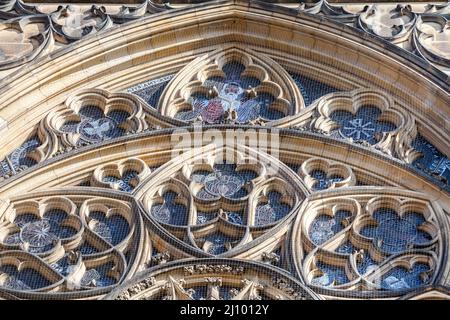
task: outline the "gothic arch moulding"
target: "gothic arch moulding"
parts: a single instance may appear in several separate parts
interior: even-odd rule
[[[262,2],[220,1],[176,7],[147,1],[110,12],[108,6],[63,6],[52,12],[40,11],[43,7],[8,1],[0,6],[0,16],[9,19],[0,27],[23,51],[16,55],[0,55],[0,71],[9,73],[0,83],[0,126],[3,138],[0,166],[0,297],[23,299],[95,298],[122,299],[296,299],[388,298],[393,299],[443,297],[450,282],[448,247],[450,201],[449,90],[448,77],[439,69],[448,63],[445,50],[435,42],[446,38],[446,22],[435,15],[448,9],[435,6],[422,13],[403,5],[388,11],[375,4],[352,12],[348,7],[321,1],[294,9]],[[82,16],[85,23],[77,29],[67,25]],[[415,54],[397,47],[409,40]],[[402,26],[395,26],[395,15],[402,15]],[[347,28],[350,22],[359,29]]]

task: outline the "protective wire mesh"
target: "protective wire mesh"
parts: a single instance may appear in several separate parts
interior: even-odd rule
[[[122,163],[120,169],[108,167],[94,174],[96,165],[64,185],[83,190],[78,200],[76,192],[56,196],[69,198],[70,205],[22,205],[18,200],[13,214],[0,216],[0,253],[13,249],[44,261],[47,267],[39,270],[31,263],[23,267],[0,257],[0,289],[13,295],[35,298],[52,298],[51,287],[60,286],[69,295],[77,290],[87,292],[85,296],[104,297],[123,285],[124,276],[132,264],[147,275],[166,266],[184,265],[185,275],[198,278],[188,284],[168,278],[172,271],[165,271],[167,283],[153,292],[150,299],[180,299],[184,297],[195,299],[276,299],[266,288],[273,287],[285,293],[291,289],[301,298],[314,299],[323,293],[328,296],[377,298],[381,295],[400,297],[436,282],[437,267],[429,257],[442,255],[443,242],[438,244],[439,222],[429,209],[401,203],[395,206],[387,200],[371,207],[370,200],[363,198],[355,208],[337,198],[317,209],[306,206],[306,198],[333,190],[355,190],[373,187],[397,187],[406,189],[402,169],[412,172],[424,181],[450,193],[450,161],[439,142],[425,127],[427,123],[417,122],[417,131],[409,134],[411,153],[418,155],[409,163],[403,161],[396,148],[385,154],[378,151],[389,135],[401,129],[401,122],[376,103],[375,97],[353,102],[355,109],[338,106],[327,114],[319,114],[319,106],[324,99],[364,87],[357,81],[375,73],[380,77],[369,79],[374,89],[380,88],[410,104],[428,98],[394,82],[387,87],[382,70],[352,69],[352,74],[327,75],[328,65],[316,62],[316,74],[310,70],[301,71],[302,52],[289,52],[290,56],[300,56],[296,64],[283,57],[285,49],[264,48],[264,41],[252,41],[237,32],[232,38],[235,45],[270,58],[278,64],[300,93],[304,110],[312,110],[308,121],[285,128],[287,135],[307,134],[337,146],[347,144],[371,156],[375,154],[401,168],[387,179],[364,172],[364,162],[349,175],[346,170],[333,170],[333,155],[328,155],[329,165],[305,169],[306,156],[300,144],[291,154],[281,152],[279,162],[289,170],[289,181],[284,174],[262,175],[259,167],[243,166],[216,158],[207,165],[191,166],[187,159],[174,171],[166,165],[171,159],[157,154],[144,156],[144,168]],[[183,91],[183,104],[169,116],[161,114],[160,98],[175,84],[174,80],[192,60],[165,74],[147,78],[139,74],[139,81],[127,81],[120,91],[138,97],[146,104],[146,122],[135,132],[131,130],[132,113],[121,107],[112,108],[96,105],[91,100],[59,124],[58,134],[68,141],[67,136],[76,137],[76,143],[66,156],[114,143],[125,143],[143,132],[158,134],[159,127],[148,125],[155,118],[177,120],[177,125],[192,129],[194,125],[262,128],[296,115],[293,106],[281,108],[278,95],[244,58],[234,56],[218,66],[215,75],[202,78],[193,90]],[[2,187],[23,170],[25,174],[56,160],[48,158],[41,161],[38,154],[46,143],[37,128],[0,162],[0,175],[4,179]],[[285,233],[272,234],[280,241],[268,242],[267,249],[243,262],[233,258],[233,254],[250,251],[252,241],[259,241],[282,224],[287,225]],[[262,1],[255,5],[263,9],[292,16],[305,9],[316,8],[318,2],[273,4]],[[330,19],[333,24],[358,36],[361,41],[367,37],[356,14],[341,10],[341,19]],[[312,17],[337,16],[337,8],[331,15],[329,6],[308,12]],[[247,288],[247,283],[257,278],[272,279],[273,283]],[[207,277],[208,271],[195,273],[197,266],[208,264],[219,271],[209,272],[218,279]],[[205,51],[217,50],[216,40],[209,38],[201,44]],[[228,272],[243,281],[239,285],[219,276]],[[318,129],[317,123],[325,117],[332,125],[326,130]],[[284,181],[275,187],[259,187],[273,178]],[[387,39],[378,36],[374,41],[385,44],[390,51],[395,51]],[[4,10],[0,7],[0,18],[16,13],[16,9]],[[423,58],[420,60],[435,73],[444,74]],[[150,195],[142,196],[143,185],[149,181],[153,184],[146,191]],[[437,119],[434,126],[445,126],[448,119]],[[212,260],[186,263],[188,257]],[[377,197],[394,197],[390,189],[385,194],[378,192]],[[89,203],[90,195],[99,198],[94,206]],[[291,191],[299,183],[303,193]],[[303,229],[294,227],[294,221],[301,221]],[[162,169],[171,173],[160,180]],[[126,206],[118,205],[110,199],[122,201]],[[44,201],[45,196],[39,195],[34,201]],[[295,246],[301,247],[301,254],[293,251]],[[244,271],[233,271],[242,264]],[[269,73],[272,83],[278,78]],[[295,238],[294,232],[302,233],[302,237]],[[104,189],[115,192],[101,194]],[[59,250],[65,252],[61,255],[53,254]],[[227,267],[222,259],[229,259]]]

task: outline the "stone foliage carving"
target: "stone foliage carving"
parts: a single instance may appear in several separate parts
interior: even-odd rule
[[[317,298],[314,294],[308,290],[296,280],[263,265],[245,262],[241,263],[242,272],[233,273],[233,278],[223,274],[222,268],[216,267],[225,260],[221,259],[211,264],[212,271],[210,275],[188,273],[183,276],[174,276],[180,268],[189,269],[193,267],[192,262],[185,262],[178,265],[167,266],[166,270],[157,271],[154,276],[145,275],[136,280],[125,284],[106,297],[107,299],[124,300],[152,300],[156,299],[173,300],[259,300],[263,299],[306,300]],[[257,277],[251,272],[256,269],[258,270]],[[234,266],[223,265],[223,267],[234,269]]]
[[[290,218],[305,195],[305,191],[300,178],[279,162],[280,171],[273,177],[268,167],[274,164],[275,159],[252,152],[247,156],[234,150],[225,148],[187,159],[183,155],[158,168],[159,174],[152,175],[137,189],[136,193],[149,217],[168,231],[168,241],[178,242],[183,238],[185,243],[181,244],[186,251],[193,250],[200,255],[229,255],[238,253],[242,247],[249,247],[256,236],[260,241],[279,228],[276,224],[281,224]],[[283,176],[297,179],[299,186],[290,185],[282,180]],[[234,160],[226,161],[225,156],[234,155]],[[257,161],[257,156],[265,158]]]
[[[356,27],[368,33],[375,35],[404,49],[409,50],[411,54],[416,55],[432,63],[443,70],[449,66],[448,52],[445,45],[448,41],[448,16],[450,9],[449,4],[383,4],[359,5],[331,3],[325,0],[307,2],[300,2],[296,8],[289,3],[278,2],[274,5],[280,6],[289,6],[294,14],[304,12],[310,14],[327,17],[341,23]],[[74,4],[57,6],[25,3],[21,0],[5,0],[0,6],[0,18],[4,19],[23,19],[21,25],[44,16],[53,23],[47,25],[46,35],[63,44],[71,43],[89,35],[122,23],[139,19],[152,14],[182,7],[196,6],[189,2],[173,4],[165,1],[142,0],[132,4],[126,1],[121,5],[90,5]],[[34,54],[21,61],[26,62],[40,54],[41,50],[34,50]],[[3,68],[13,68],[19,64],[5,64]],[[15,24],[14,20],[10,20],[6,24]],[[271,1],[267,6],[273,5]]]

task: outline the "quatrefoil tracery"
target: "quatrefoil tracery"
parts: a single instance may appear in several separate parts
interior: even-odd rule
[[[41,291],[56,290],[64,292],[94,290],[105,290],[118,282],[123,278],[129,258],[125,258],[121,252],[131,251],[130,245],[139,223],[130,212],[130,207],[121,202],[111,199],[90,199],[79,202],[78,197],[73,200],[69,197],[54,196],[46,198],[18,201],[7,207],[1,215],[0,226],[0,245],[1,251],[0,286],[15,291]],[[12,250],[21,250],[19,255]]]
[[[397,106],[391,97],[383,92],[376,90],[363,88],[345,92],[336,92],[324,96],[308,108],[303,110],[296,115],[272,122],[271,125],[281,128],[286,127],[298,127],[304,130],[309,130],[330,136],[339,139],[345,139],[350,142],[362,144],[373,149],[379,150],[391,155],[403,158],[404,150],[409,148],[410,142],[410,137],[417,129],[412,116]]]
[[[358,290],[367,291],[376,290],[397,292],[429,284],[434,279],[436,272],[438,248],[437,244],[439,231],[431,209],[427,204],[419,200],[379,196],[363,201],[350,197],[339,199],[332,197],[310,203],[306,209],[308,213],[301,218],[301,241],[305,253],[295,258],[301,260],[301,271],[311,285],[336,290]]]
[[[238,123],[262,123],[282,118],[304,107],[304,103],[298,88],[287,72],[275,62],[266,57],[256,57],[250,52],[240,49],[229,47],[201,61],[195,61],[187,66],[175,77],[164,91],[160,100],[158,108],[162,114],[189,122],[200,120],[205,123],[233,122]]]
[[[370,90],[363,89],[359,89],[349,93],[340,93],[330,94],[329,98],[325,98],[319,101],[317,108],[320,116],[312,122],[312,126],[317,129],[322,130],[331,134],[338,133],[339,136],[358,142],[362,141],[379,148],[387,153],[392,154],[396,148],[395,141],[395,136],[401,132],[407,130],[412,125],[409,117],[396,109],[391,98],[384,94]]]

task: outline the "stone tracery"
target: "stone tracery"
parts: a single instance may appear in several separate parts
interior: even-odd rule
[[[383,290],[400,291],[429,284],[432,280],[438,263],[439,250],[436,241],[439,230],[430,205],[418,200],[405,198],[401,200],[393,197],[380,196],[372,198],[360,195],[354,198],[349,194],[346,198],[337,199],[330,195],[328,199],[312,202],[307,210],[309,214],[303,216],[298,228],[293,232],[298,233],[292,240],[302,242],[304,249],[299,249],[296,258],[302,264],[298,267],[311,284],[315,286],[331,288],[343,292],[357,289],[363,291]]]
[[[53,292],[60,291],[62,297],[73,298],[78,291],[85,297],[131,299],[281,299],[335,297],[401,297],[415,290],[433,288],[447,281],[438,272],[445,262],[447,219],[444,210],[449,180],[448,157],[437,148],[440,140],[423,128],[427,125],[407,108],[401,99],[378,88],[340,89],[328,94],[312,93],[310,102],[293,74],[301,67],[299,62],[287,62],[269,51],[261,52],[234,42],[184,60],[183,66],[156,72],[153,80],[141,85],[134,83],[127,93],[103,89],[84,89],[73,94],[41,117],[37,127],[19,149],[12,150],[2,163],[3,191],[26,190],[26,195],[12,197],[11,203],[5,202],[0,213],[0,290],[17,297],[57,297]],[[434,20],[407,7],[399,7],[387,14],[397,14],[406,20],[400,27],[391,20],[380,26],[377,7],[356,12],[321,1],[298,9],[315,13],[325,11],[336,19],[358,19],[367,30],[396,43],[414,35],[419,52],[429,60],[445,66],[445,52],[433,41],[445,41],[445,26]],[[250,123],[258,134],[253,141],[261,141],[263,129],[282,130],[280,160],[251,145],[243,151],[233,145],[212,151],[206,146],[202,154],[168,157],[174,146],[167,136],[176,133],[176,127],[191,127],[200,121],[221,132],[233,125],[240,130]],[[129,21],[146,14],[143,6],[125,7],[113,15],[95,7],[82,13],[101,17],[94,23],[89,22],[80,29],[60,28],[58,41],[70,42],[109,27],[111,21]],[[51,188],[30,178],[30,187],[24,187],[24,181],[47,166],[55,180]],[[72,172],[63,172],[57,164],[72,157],[83,164],[70,166]],[[377,157],[381,158],[382,170],[365,165]],[[246,268],[257,268],[263,279],[251,278]],[[409,174],[403,183],[401,177],[388,175],[401,169]],[[72,8],[60,8],[57,14],[70,18]],[[152,12],[171,7],[151,3]],[[365,179],[388,170],[383,179]],[[418,190],[425,186],[424,197],[406,189]],[[136,273],[145,270],[146,277],[133,280]],[[188,262],[187,258],[204,259],[204,264]],[[413,167],[428,175],[432,182],[417,174]],[[286,166],[287,160],[295,160],[296,168]],[[347,148],[343,156],[338,155],[343,144]],[[352,157],[358,153],[363,155],[355,162]],[[223,156],[234,155],[233,161]]]
[[[245,123],[266,122],[284,117],[303,107],[304,103],[300,93],[290,77],[283,69],[268,57],[255,57],[254,53],[238,48],[229,47],[204,59],[201,63],[194,62],[186,67],[171,81],[176,87],[169,85],[162,94],[159,104],[160,111],[163,115],[172,116],[178,119],[189,122],[200,120],[205,123],[222,123],[226,122]]]

